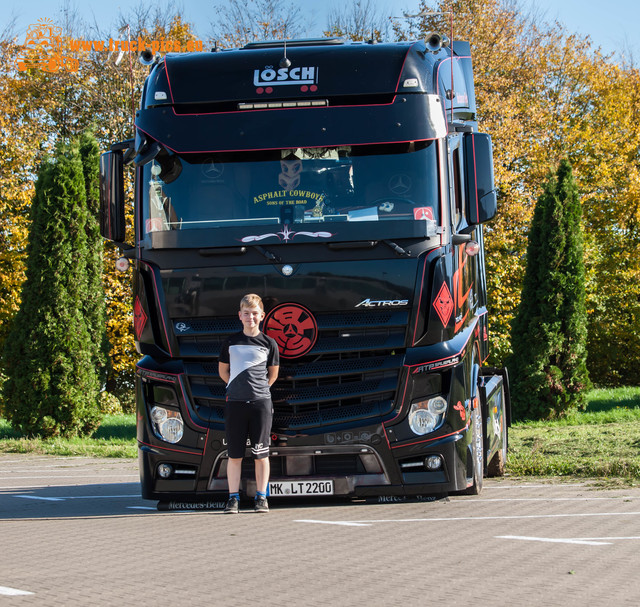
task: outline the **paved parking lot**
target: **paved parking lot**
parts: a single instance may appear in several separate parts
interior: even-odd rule
[[[432,502],[356,503],[330,501],[273,503],[268,516],[247,511],[232,517],[217,511],[160,511],[140,497],[136,461],[8,455],[0,455],[0,605],[92,605],[278,605],[524,605],[583,606],[640,604],[639,550],[640,546],[640,489],[601,490],[588,483],[534,483],[507,479],[487,481],[481,497],[456,497]]]

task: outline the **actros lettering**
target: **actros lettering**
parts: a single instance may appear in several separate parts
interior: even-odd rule
[[[317,82],[317,77],[318,71],[316,67],[305,67],[283,68],[275,69],[271,66],[266,66],[264,70],[254,69],[254,86],[270,85],[271,86],[293,84],[313,84]]]
[[[405,306],[409,304],[408,300],[372,300],[368,298],[357,304],[355,307],[388,307]]]

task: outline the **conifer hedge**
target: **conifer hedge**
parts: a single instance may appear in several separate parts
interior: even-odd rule
[[[555,176],[550,178],[537,202],[530,230],[527,252],[527,262],[520,306],[513,323],[511,336],[513,353],[507,362],[511,381],[511,394],[514,417],[521,419],[544,419],[558,417],[572,410],[585,408],[585,393],[591,386],[586,365],[587,320],[586,316],[584,252],[580,201],[571,166],[567,160],[562,160]]]
[[[13,426],[26,435],[53,436],[87,435],[95,431],[100,419],[98,397],[101,387],[97,371],[101,359],[98,351],[102,346],[102,338],[92,318],[85,312],[99,309],[86,271],[97,272],[96,262],[88,245],[88,235],[94,231],[88,223],[90,217],[87,206],[87,185],[78,143],[58,147],[54,159],[43,163],[39,173],[32,207],[26,266],[26,280],[23,287],[21,305],[5,344],[4,414]],[[91,169],[87,166],[90,190],[95,187]]]

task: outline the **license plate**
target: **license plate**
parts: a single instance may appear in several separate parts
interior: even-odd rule
[[[334,495],[334,485],[333,480],[319,480],[297,481],[273,481],[269,483],[269,491],[271,496],[299,496],[322,495]]]

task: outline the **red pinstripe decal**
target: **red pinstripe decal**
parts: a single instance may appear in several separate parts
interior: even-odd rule
[[[382,428],[385,439],[387,442],[388,447],[391,448],[390,442],[384,425],[383,423]]]
[[[172,104],[175,103],[174,97],[173,96],[171,84],[167,65],[167,61],[165,60],[164,64],[164,68],[166,76],[170,94]]]
[[[178,114],[172,106],[171,109],[175,117],[188,116],[206,116],[219,115],[240,114],[244,115],[249,113],[264,112],[288,111],[295,110],[314,110],[332,108],[359,108],[382,107],[390,106],[395,103],[396,93],[394,93],[394,96],[390,103],[386,103],[343,105],[321,106],[311,106],[284,108],[265,108],[246,110],[239,110],[220,112],[205,112],[183,113]],[[263,104],[263,101],[258,102]]]
[[[138,440],[138,444],[141,445],[147,446],[154,449],[159,449],[164,451],[168,451],[178,453],[182,453],[191,455],[202,456],[203,451],[188,451],[184,450],[176,449],[155,445],[150,444],[143,441]]]
[[[166,148],[178,154],[203,153],[220,153],[237,152],[260,151],[268,151],[284,149],[297,149],[300,147],[310,147],[303,144],[282,148],[284,147],[266,148],[252,148],[228,150],[222,150],[218,149],[199,151],[179,151],[163,142],[159,142]],[[430,138],[422,140],[413,140],[391,141],[371,142],[358,144],[346,143],[336,143],[319,146],[314,146],[319,148],[332,147],[337,147],[343,145],[349,145],[353,147],[357,146],[370,145],[405,143],[410,143],[414,141],[437,141],[437,138]],[[151,134],[145,131],[141,128],[137,127],[139,131],[153,138]],[[304,110],[308,108],[300,108]]]
[[[401,415],[405,400],[406,392],[408,386],[409,380],[409,374],[407,374],[404,389],[403,394],[398,412],[393,418],[383,423],[383,429],[385,424],[389,424],[399,417]]]
[[[442,436],[434,437],[422,440],[416,441],[412,443],[405,443],[391,446],[390,448],[394,449],[416,445],[434,441],[449,437],[462,432],[466,432],[469,428],[470,420],[469,418],[464,428],[461,429]]]
[[[477,168],[476,164],[475,145],[475,139],[472,137],[472,141],[473,145],[472,147],[473,155],[474,180],[475,193],[476,207],[476,220],[479,216],[479,198],[477,184]]]
[[[183,382],[184,374],[182,373],[178,374],[153,371],[136,364],[137,368],[143,371],[147,371],[151,373],[161,373],[164,375],[169,375],[176,378],[185,404],[186,414],[194,426],[207,430],[208,435],[208,427],[200,424],[191,417],[189,409],[186,405],[188,400],[184,389]],[[152,377],[153,381],[163,382],[171,384],[175,386],[176,382],[175,380],[170,380],[157,377]]]
[[[419,317],[421,307],[422,297],[424,289],[424,282],[427,262],[432,254],[438,253],[438,249],[433,249],[435,250],[429,252],[425,257],[423,266],[422,271],[420,292],[418,302],[418,315]],[[418,318],[416,320],[413,337],[412,345],[415,345],[416,341],[416,336],[418,324],[417,322]],[[426,315],[425,317],[425,328],[428,322]]]
[[[426,364],[437,362],[442,360],[446,360],[454,356],[461,354],[466,348],[469,341],[473,335],[473,330],[469,332],[469,336],[464,344],[458,352],[450,354],[439,359],[432,360],[426,361],[412,365],[404,365],[409,369],[420,366]],[[474,320],[475,323],[478,323],[480,317],[476,317]]]
[[[419,43],[416,42],[412,44],[411,44],[406,53],[399,73],[397,82],[395,92],[398,93],[398,91],[400,83],[408,55],[413,47],[414,46]]]
[[[207,430],[208,435],[208,427],[200,424],[194,420],[191,416],[189,409],[187,405],[188,400],[185,392],[183,384],[184,374],[180,374],[178,377],[178,382],[181,391],[186,412],[189,419],[194,426]]]
[[[453,56],[447,58],[442,60],[437,69],[436,78],[436,82],[439,83],[439,76],[439,72],[441,67],[447,62],[451,62],[451,67],[452,79],[453,77]],[[442,99],[443,111],[446,117],[445,95],[439,95]],[[464,59],[471,59],[471,56],[458,56],[456,55],[455,59],[459,60]],[[451,101],[451,107],[453,110],[453,98]],[[439,84],[438,85],[439,90]]]
[[[166,326],[166,324],[162,308],[160,301],[159,292],[154,270],[150,264],[142,260],[139,262],[145,264],[150,270],[153,280],[154,287],[158,309],[165,335],[168,350],[170,355],[173,356],[171,345]]]

